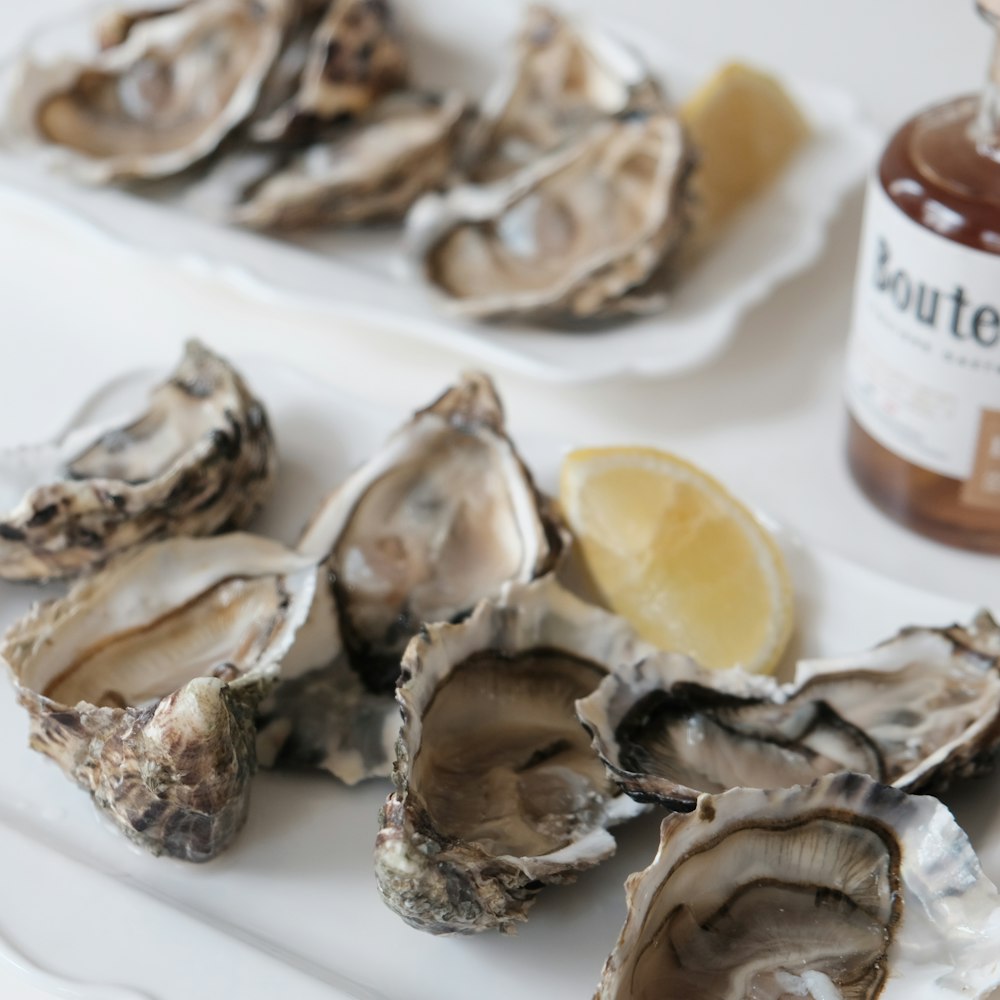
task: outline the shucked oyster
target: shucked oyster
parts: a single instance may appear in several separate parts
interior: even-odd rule
[[[337,136],[305,147],[283,165],[250,187],[232,215],[235,221],[254,227],[282,229],[350,224],[401,218],[418,196],[442,186],[452,166],[454,141],[465,105],[464,99],[454,91],[441,97],[407,92],[385,98],[359,122],[345,127]]]
[[[614,38],[589,25],[575,23],[542,6],[528,7],[517,42],[516,58],[484,98],[475,127],[471,130],[464,157],[470,178],[478,182],[500,179],[581,134],[600,121],[632,111],[664,108],[664,97],[638,54]]]
[[[122,179],[159,177],[178,173],[215,151],[222,139],[251,114],[257,103],[261,86],[279,51],[292,0],[193,0],[170,10],[153,9],[116,25],[105,22],[103,42],[114,42],[87,61],[71,58],[45,65],[27,61],[21,67],[10,116],[17,134],[62,155],[59,162],[79,177],[96,182]]]
[[[196,341],[189,341],[179,367],[151,395],[146,412],[126,424],[100,428],[79,428],[52,445],[22,448],[0,455],[0,577],[15,580],[41,580],[70,576],[93,568],[120,550],[143,541],[175,534],[200,535],[243,524],[254,514],[272,486],[276,463],[274,444],[265,410],[230,365]]]
[[[324,12],[312,29],[304,62],[294,93],[270,115],[254,123],[250,133],[256,141],[271,141],[294,137],[297,132],[308,134],[320,125],[364,113],[382,96],[404,85],[407,73],[407,61],[390,4],[385,0],[329,0]]]
[[[945,629],[909,628],[869,652],[833,659],[800,662],[794,684],[782,685],[767,677],[751,677],[739,671],[706,671],[679,654],[659,654],[642,663],[626,665],[577,706],[580,718],[592,733],[595,747],[622,788],[641,801],[655,801],[682,811],[694,808],[698,794],[742,786],[773,788],[808,782],[824,774],[847,770],[869,774],[879,781],[911,791],[945,786],[952,779],[992,767],[1000,740],[1000,628],[984,611],[968,626]]]
[[[619,940],[607,961],[595,1000],[793,1000],[910,1000],[914,998],[985,1000],[1000,983],[1000,895],[984,874],[966,836],[943,805],[933,798],[909,795],[854,773],[822,778],[810,787],[771,791],[736,789],[717,796],[701,795],[695,813],[669,815],[662,824],[660,848],[651,867],[627,879],[628,915]]]
[[[131,839],[152,852],[192,861],[208,861],[228,845],[246,820],[251,776],[255,769],[254,712],[262,696],[276,681],[279,665],[311,607],[315,584],[314,562],[268,540],[237,533],[210,539],[173,539],[128,552],[54,602],[38,605],[5,633],[0,655],[10,668],[20,701],[30,713],[30,746],[55,760],[68,776],[90,792],[96,805]]]
[[[527,582],[552,570],[563,547],[562,534],[547,499],[539,493],[505,430],[501,403],[487,376],[470,373],[395,433],[383,447],[324,501],[299,543],[299,550],[322,562],[320,592],[303,641],[282,674],[287,679],[262,710],[261,759],[325,767],[347,782],[389,773],[399,718],[393,695],[403,650],[424,622],[460,620],[484,597],[494,595],[506,581]]]
[[[407,219],[407,243],[416,266],[455,313],[484,318],[531,316],[562,321],[589,320],[648,310],[663,301],[660,283],[686,227],[682,194],[690,163],[681,123],[667,112],[644,111],[598,123],[582,135],[499,181],[485,185],[464,185],[419,199]]]
[[[392,694],[399,674],[399,661],[411,637],[427,622],[448,621],[465,616],[481,598],[492,595],[507,581],[528,581],[552,569],[563,543],[549,501],[537,491],[531,476],[505,432],[503,410],[491,381],[483,374],[468,374],[392,436],[384,447],[325,500],[299,542],[299,551],[324,559],[336,605],[343,644],[352,663],[369,689]]]
[[[404,714],[393,777],[396,788],[384,807],[375,852],[376,879],[384,901],[409,924],[432,933],[471,933],[491,929],[513,932],[544,884],[572,881],[579,872],[611,856],[616,844],[607,827],[638,814],[643,808],[618,792],[605,774],[573,712],[573,702],[594,688],[608,670],[652,652],[622,619],[569,595],[551,577],[526,585],[509,585],[497,602],[484,601],[464,623],[431,625],[407,647],[397,696]]]

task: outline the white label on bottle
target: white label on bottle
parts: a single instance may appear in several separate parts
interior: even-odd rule
[[[852,415],[872,438],[910,463],[945,476],[965,480],[972,475],[988,415],[1000,410],[1000,255],[975,250],[942,237],[913,221],[893,204],[876,175],[869,183],[856,283],[853,323],[847,358],[847,402]],[[946,209],[941,206],[939,224],[947,224]]]

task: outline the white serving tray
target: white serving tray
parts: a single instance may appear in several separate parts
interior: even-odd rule
[[[334,319],[384,328],[406,338],[457,351],[477,362],[552,382],[590,382],[623,375],[674,376],[711,361],[737,332],[743,313],[817,258],[832,218],[846,193],[857,186],[873,161],[878,140],[847,96],[828,86],[790,78],[783,81],[810,121],[815,135],[778,182],[745,211],[679,287],[666,311],[600,332],[553,332],[534,326],[488,325],[451,317],[414,276],[400,253],[398,229],[355,230],[283,241],[208,222],[171,199],[155,203],[118,190],[87,190],[53,176],[30,155],[9,148],[0,154],[0,182],[37,197],[134,248],[239,287],[246,294],[320,310]],[[403,8],[417,83],[431,88],[457,86],[474,96],[482,94],[507,54],[500,41],[515,34],[522,4],[513,0],[478,5],[457,0],[415,0]],[[715,70],[611,19],[605,27],[634,44],[679,100]],[[89,46],[92,7],[72,19],[43,27],[28,42],[26,50],[46,58]],[[0,76],[0,107],[4,107],[16,80],[15,59]]]
[[[650,863],[656,845],[658,818],[653,813],[617,830],[618,856],[567,886],[544,889],[526,924],[515,937],[436,938],[406,926],[380,902],[375,886],[371,861],[379,808],[389,790],[388,782],[376,781],[351,789],[325,776],[261,773],[255,780],[249,822],[234,846],[219,859],[202,866],[149,857],[99,820],[86,794],[67,781],[53,763],[26,748],[27,721],[6,678],[0,678],[0,969],[25,989],[3,997],[51,996],[106,1000],[274,1000],[511,1000],[568,1000],[590,997],[624,918],[623,878]],[[291,543],[321,496],[377,447],[386,434],[428,400],[402,398],[394,412],[348,397],[269,358],[253,356],[235,359],[270,411],[282,455],[278,491],[256,528]],[[834,654],[864,648],[907,624],[945,624],[970,617],[973,608],[891,581],[786,537],[798,605],[798,630],[792,655]],[[1000,806],[995,778],[963,783],[946,798],[973,839],[991,879],[1000,880]],[[512,430],[543,487],[553,490],[563,449],[578,444],[530,436],[530,413],[512,414]],[[153,376],[147,373],[114,380],[72,421],[130,411]],[[25,609],[42,589],[0,584],[0,628]]]

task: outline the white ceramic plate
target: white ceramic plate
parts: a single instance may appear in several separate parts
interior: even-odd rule
[[[390,786],[379,780],[351,790],[324,776],[258,775],[248,825],[231,850],[209,865],[194,866],[141,853],[99,819],[86,794],[68,782],[51,762],[26,747],[26,720],[5,678],[0,686],[0,971],[25,988],[5,996],[66,996],[102,1000],[243,1000],[361,998],[365,1000],[554,1000],[589,997],[624,918],[623,878],[652,860],[659,820],[652,814],[618,830],[619,854],[572,885],[546,889],[516,937],[435,938],[406,926],[382,904],[375,889],[371,860],[378,810]],[[278,492],[257,528],[291,543],[320,497],[426,399],[401,400],[398,413],[375,408],[264,358],[247,357],[238,364],[269,407],[282,455]],[[972,608],[883,579],[835,557],[786,541],[798,598],[797,655],[842,653],[868,646],[908,623],[944,624],[970,616]],[[1000,813],[992,780],[965,783],[948,797],[994,880],[1000,879]],[[560,443],[529,436],[529,414],[512,414],[513,431],[544,487],[553,488],[561,455]],[[85,409],[89,417],[122,411],[150,381],[146,375],[116,380]],[[0,625],[4,626],[40,594],[35,588],[0,584]]]
[[[399,252],[396,230],[354,231],[285,242],[208,223],[172,201],[155,204],[121,192],[83,190],[44,173],[30,155],[8,151],[0,159],[0,180],[68,211],[126,243],[235,284],[249,294],[307,305],[339,318],[387,328],[407,337],[459,351],[477,361],[549,381],[586,382],[627,374],[651,376],[675,375],[707,362],[725,347],[746,311],[786,279],[810,265],[820,251],[829,222],[845,194],[857,185],[872,162],[878,141],[845,94],[798,79],[784,81],[812,124],[815,136],[777,183],[744,213],[680,287],[665,312],[602,332],[564,333],[528,326],[490,326],[449,317],[409,272]],[[459,86],[472,95],[481,95],[506,54],[498,41],[514,35],[522,4],[516,0],[477,5],[459,0],[420,0],[405,6],[417,82],[428,87]],[[715,69],[664,47],[647,34],[631,36],[627,26],[611,23],[606,27],[636,44],[675,96],[681,98]],[[43,59],[90,46],[89,14],[40,30],[27,47]],[[9,65],[0,82],[0,106],[5,105],[16,75]]]

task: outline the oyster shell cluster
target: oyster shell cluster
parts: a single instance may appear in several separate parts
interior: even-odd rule
[[[208,860],[229,845],[246,818],[252,774],[259,763],[326,768],[347,783],[390,773],[400,721],[394,694],[404,648],[428,621],[459,621],[502,587],[551,575],[566,545],[566,532],[506,433],[501,402],[487,376],[470,373],[400,428],[375,455],[321,502],[293,552],[272,541],[231,530],[255,512],[275,479],[274,441],[264,407],[228,363],[193,341],[176,371],[152,392],[147,411],[135,419],[76,429],[54,446],[0,455],[0,481],[18,496],[28,482],[32,487],[3,523],[6,576],[20,580],[82,576],[63,597],[38,606],[9,628],[0,645],[20,702],[30,713],[31,745],[53,759],[129,837],[151,851],[194,861]]]
[[[470,373],[398,430],[377,453],[323,500],[297,546],[319,562],[319,602],[301,643],[303,654],[283,672],[286,679],[262,708],[260,745],[262,760],[324,768],[348,783],[391,772],[400,714],[394,696],[403,651],[425,622],[460,620],[507,582],[527,582],[553,571],[563,550],[566,532],[507,435],[500,400],[487,376]]]
[[[105,13],[94,29],[96,52],[45,63],[25,56],[6,116],[15,142],[87,182],[173,181],[189,188],[188,204],[238,224],[276,232],[405,220],[405,244],[413,266],[443,304],[459,314],[486,319],[527,317],[557,325],[599,322],[663,307],[687,232],[686,188],[693,157],[683,129],[660,84],[635,52],[614,37],[539,6],[527,8],[507,66],[478,105],[456,90],[432,94],[411,79],[406,38],[386,0],[176,0],[152,8]]]
[[[795,681],[783,686],[772,678],[749,675],[739,670],[708,671],[681,654],[661,654],[618,671],[578,705],[580,719],[592,734],[594,747],[621,786],[640,801],[654,801],[679,811],[693,810],[699,794],[739,787],[775,788],[808,783],[830,773],[852,771],[909,791],[945,789],[954,778],[971,776],[992,767],[1000,744],[1000,667],[997,656],[1000,627],[983,611],[969,625],[940,629],[911,627],[869,651],[845,657],[799,662]]]
[[[800,662],[794,682],[702,668],[685,656],[649,646],[624,620],[573,595],[557,577],[570,537],[507,434],[502,404],[487,376],[469,373],[409,420],[320,503],[294,549],[232,528],[263,502],[276,468],[266,410],[228,362],[195,342],[137,419],[74,431],[48,449],[0,457],[0,475],[22,499],[5,518],[7,576],[16,580],[78,576],[63,597],[34,606],[0,641],[18,700],[28,712],[31,746],[54,760],[128,838],[153,853],[206,862],[232,843],[245,821],[257,765],[323,768],[347,783],[392,775],[375,842],[375,883],[385,903],[409,925],[438,935],[517,930],[544,886],[569,883],[616,851],[612,828],[657,805],[668,810],[655,860],[627,882],[628,917],[598,985],[597,998],[895,998],[927,983],[927,996],[981,998],[1000,985],[1000,898],[946,807],[913,791],[940,787],[993,766],[1000,744],[1000,627],[987,612],[947,629],[911,627],[861,655]],[[105,31],[130,38],[150,12],[135,23],[108,22]]]

